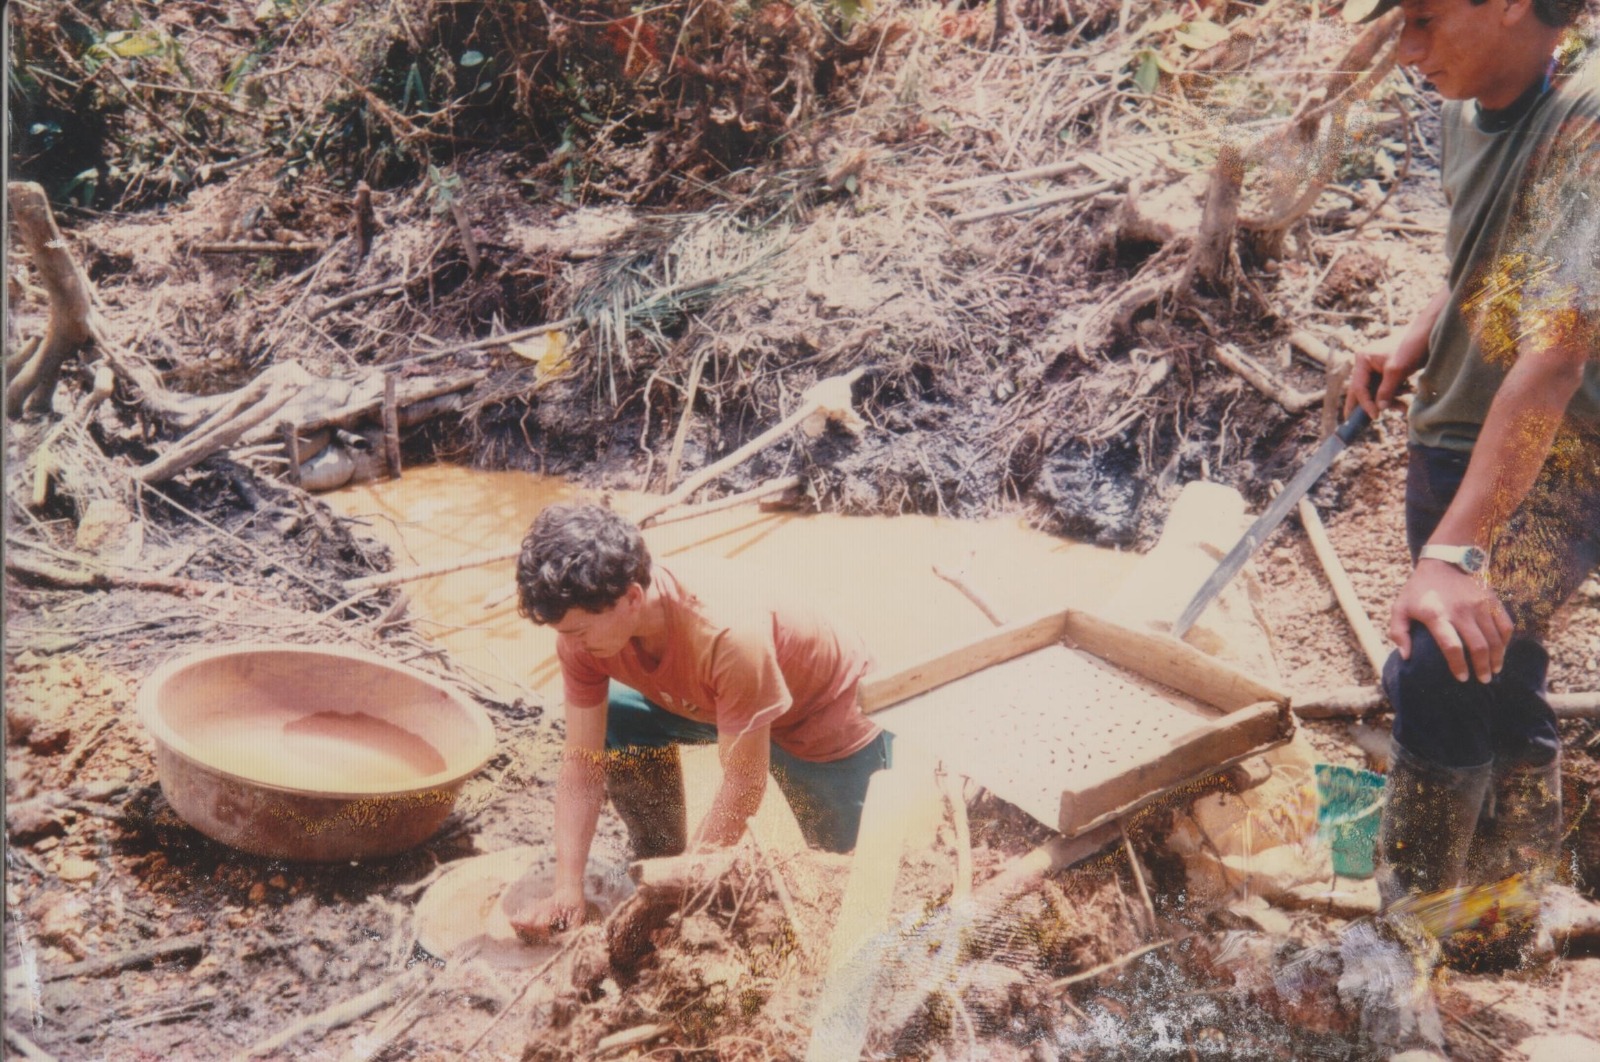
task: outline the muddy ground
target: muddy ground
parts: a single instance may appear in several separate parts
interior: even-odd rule
[[[1198,4],[1177,24],[1140,4],[1013,4],[1009,36],[995,48],[993,11],[888,3],[846,32],[783,5],[680,37],[699,80],[664,62],[647,15],[528,22],[501,8],[405,1],[370,23],[345,4],[27,5],[14,24],[37,83],[18,150],[22,175],[45,182],[123,363],[145,362],[173,395],[221,395],[288,361],[324,378],[455,374],[455,396],[401,432],[403,459],[557,471],[597,488],[664,489],[772,425],[814,381],[854,369],[863,431],[792,436],[713,486],[714,495],[798,472],[809,505],[842,512],[1016,513],[1049,530],[1131,548],[1149,545],[1179,484],[1201,477],[1233,483],[1258,506],[1322,433],[1317,404],[1274,400],[1214,359],[1220,344],[1242,347],[1293,393],[1324,387],[1324,369],[1290,341],[1298,329],[1345,350],[1409,319],[1442,267],[1430,99],[1402,78],[1351,112],[1330,186],[1273,249],[1269,233],[1242,232],[1220,282],[1179,292],[1220,138],[1288,115],[1351,43],[1348,29],[1308,18],[1310,5]],[[574,935],[546,992],[522,977],[441,962],[416,948],[410,911],[438,870],[474,853],[547,843],[558,729],[545,702],[495,696],[428,643],[388,590],[351,601],[339,584],[394,562],[286,476],[284,451],[250,440],[153,485],[131,477],[192,428],[155,409],[128,381],[80,427],[67,413],[91,388],[93,356],[70,360],[55,407],[6,422],[6,1024],[10,1041],[61,1059],[227,1058],[255,1045],[282,1059],[593,1058],[607,1035],[662,1027],[616,1057],[787,1058],[803,1055],[845,866],[805,855],[757,872],[753,853],[693,910],[641,916],[659,954],[621,957],[595,926]],[[1055,876],[1005,913],[1003,939],[975,930],[884,1005],[868,1045],[873,1057],[1371,1057],[1376,1051],[1325,962],[1360,918],[1190,903],[1162,807],[1132,829],[1155,916],[1125,855]],[[246,856],[203,839],[166,807],[132,699],[144,676],[195,645],[264,638],[356,644],[460,683],[492,712],[499,749],[436,838],[400,857],[356,866],[297,865]],[[1600,957],[1574,951],[1510,974],[1442,974],[1437,997],[1452,1058],[1502,1059],[1533,1037],[1600,1028]],[[1298,693],[1373,681],[1303,534],[1291,521],[1255,562],[1283,684]],[[1400,521],[1401,425],[1386,421],[1313,492],[1366,609],[1380,624],[1406,570]],[[952,854],[970,844],[975,886],[1047,835],[980,789],[965,785],[969,840],[951,815],[894,901],[907,926],[931,926],[955,888]],[[1600,593],[1592,580],[1561,615],[1552,640],[1553,690],[1600,686]],[[942,188],[1066,157],[1089,160],[1069,181],[1105,185],[1079,200],[971,221],[957,215],[1059,190],[1052,180]],[[1384,718],[1300,725],[1319,758],[1357,765],[1381,744]],[[1593,723],[1565,728],[1573,844],[1600,780]],[[20,254],[8,273],[8,357],[48,316],[39,279]],[[349,423],[348,476],[381,475],[381,431],[371,415]],[[386,987],[385,1007],[273,1043],[303,1018]],[[1300,167],[1251,162],[1247,209],[1280,202],[1272,183],[1321,165],[1312,155]],[[1302,998],[1258,977],[1285,968],[1321,970]],[[620,827],[605,813],[601,863],[622,867]],[[559,320],[569,323],[512,344],[490,337]],[[47,445],[56,462],[41,495],[35,457]],[[372,186],[366,250],[356,181]]]

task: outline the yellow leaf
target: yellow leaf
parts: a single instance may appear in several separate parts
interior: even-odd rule
[[[564,332],[558,330],[527,340],[508,344],[511,350],[519,356],[534,363],[539,377],[546,379],[561,375],[570,369],[570,363],[566,355],[568,342]]]

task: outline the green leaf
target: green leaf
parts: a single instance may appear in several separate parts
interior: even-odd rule
[[[1154,93],[1159,83],[1160,65],[1159,57],[1153,50],[1144,49],[1137,56],[1139,64],[1133,78],[1135,86],[1143,93],[1147,95]]]
[[[138,31],[118,31],[107,35],[101,45],[106,49],[121,58],[136,58],[160,53],[167,49],[167,39],[159,30],[140,30]]]
[[[480,52],[476,50],[468,50],[461,55],[458,61],[460,66],[467,68],[472,68],[481,65],[485,60],[485,56]]]

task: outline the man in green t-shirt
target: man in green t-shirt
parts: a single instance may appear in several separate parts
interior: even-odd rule
[[[1447,281],[1420,316],[1385,348],[1358,352],[1346,402],[1377,414],[1419,370],[1411,409],[1406,511],[1414,569],[1392,606],[1389,634],[1398,647],[1382,676],[1394,713],[1395,754],[1380,832],[1379,885],[1386,907],[1412,896],[1521,875],[1535,887],[1552,871],[1560,837],[1560,739],[1544,690],[1549,657],[1540,641],[1549,618],[1600,561],[1600,126],[1600,61],[1576,31],[1584,0],[1399,0],[1405,17],[1398,54],[1443,96],[1441,172],[1450,208]],[[1397,5],[1391,0],[1376,4],[1369,18]]]

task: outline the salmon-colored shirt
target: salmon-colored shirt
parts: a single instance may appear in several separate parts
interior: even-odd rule
[[[672,573],[658,566],[651,577],[665,607],[667,649],[653,665],[642,659],[634,640],[613,657],[594,657],[568,636],[558,636],[557,645],[568,705],[599,710],[607,703],[608,679],[616,679],[673,714],[716,725],[721,735],[770,725],[773,744],[797,757],[814,763],[838,760],[860,750],[878,735],[880,728],[866,719],[857,704],[857,685],[868,666],[869,656],[858,639],[840,634],[808,608],[792,603],[765,602],[726,579],[718,581],[710,595],[687,591]]]

